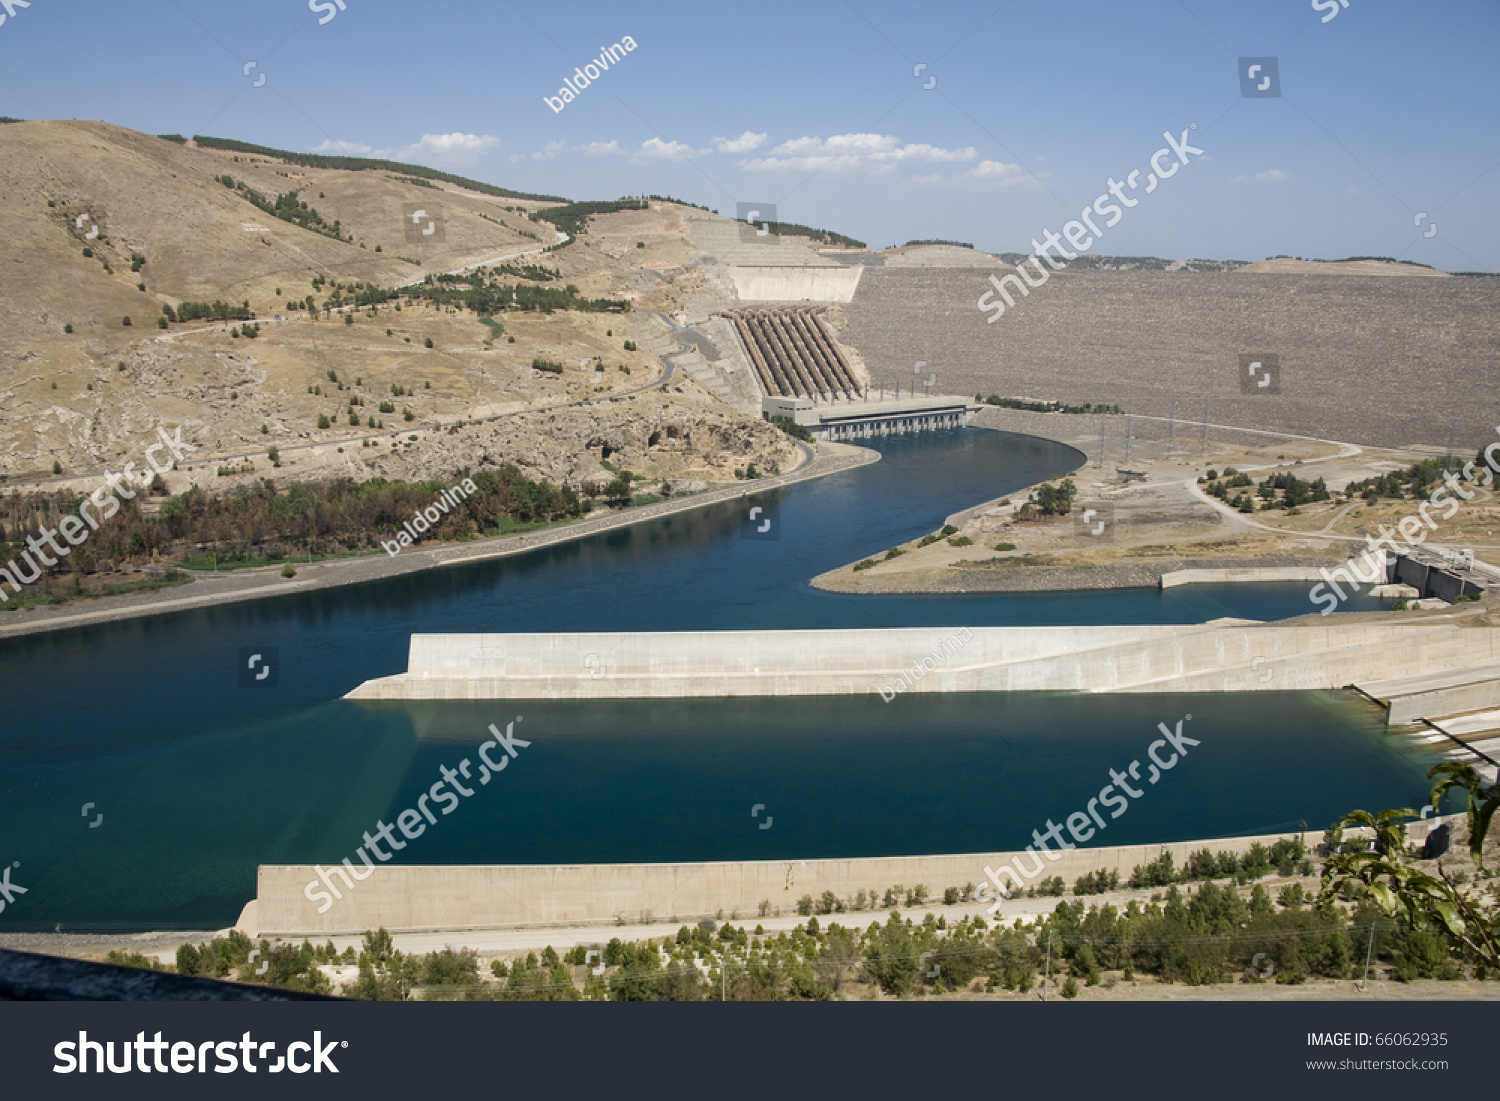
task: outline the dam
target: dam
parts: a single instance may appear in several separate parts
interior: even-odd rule
[[[1194,625],[932,628],[825,630],[412,635],[406,673],[366,681],[345,696],[352,700],[622,699],[637,698],[850,695],[893,692],[1216,692],[1330,689],[1390,678],[1452,677],[1457,669],[1493,667],[1500,659],[1500,628],[1468,626],[1459,620],[1385,621],[1357,623],[1223,621]]]

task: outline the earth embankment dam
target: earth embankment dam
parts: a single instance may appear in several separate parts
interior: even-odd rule
[[[831,695],[907,692],[1068,691],[1095,692],[1217,692],[1325,689],[1426,674],[1452,679],[1455,671],[1500,663],[1500,630],[1457,617],[1405,622],[1383,618],[1362,622],[1284,621],[1268,624],[1229,620],[1196,625],[934,628],[831,630],[505,634],[415,634],[411,638],[407,673],[367,681],[345,697],[354,700],[598,699]]]
[[[844,311],[849,322],[839,338],[862,353],[877,384],[910,377],[915,360],[930,362],[940,388],[949,392],[1118,404],[1132,414],[1196,422],[1205,416],[1214,424],[1335,439],[1373,446],[1443,445],[1453,433],[1464,452],[1495,440],[1493,404],[1474,400],[1488,385],[1500,339],[1500,278],[1118,271],[1061,271],[990,324],[976,302],[991,287],[983,270],[871,267],[865,271]],[[1240,356],[1279,356],[1280,381],[1274,392],[1252,390],[1240,384]]]

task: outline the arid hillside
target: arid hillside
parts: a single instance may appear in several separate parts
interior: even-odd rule
[[[598,460],[620,451],[639,474],[688,482],[731,480],[735,468],[786,466],[795,454],[779,431],[741,417],[679,371],[667,387],[652,389],[675,345],[653,310],[672,311],[678,301],[671,273],[696,256],[675,203],[591,216],[574,242],[548,253],[563,234],[528,215],[559,202],[498,196],[397,171],[307,167],[269,156],[187,145],[98,122],[28,122],[0,125],[0,471],[8,486],[93,487],[102,471],[139,456],[159,425],[183,426],[183,439],[199,446],[190,466],[166,476],[173,494],[193,484],[216,491],[277,470],[276,478],[438,476],[457,466],[515,462],[533,475],[577,485],[614,476]],[[475,285],[516,287],[618,303],[609,309],[541,306],[488,309],[394,295],[393,289],[471,267],[483,270]],[[232,316],[201,316],[215,301],[226,304]],[[485,420],[479,430],[449,432],[457,422]]]

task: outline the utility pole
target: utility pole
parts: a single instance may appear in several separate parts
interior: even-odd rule
[[[1364,972],[1364,976],[1359,987],[1361,992],[1365,991],[1367,984],[1373,946],[1373,937],[1375,929],[1375,921],[1371,921],[1369,938],[1367,946],[1367,957]]]
[[[1047,949],[1046,967],[1044,973],[1044,982],[1043,999],[1044,1003],[1048,1001],[1048,996],[1050,977],[1050,962],[1052,947],[1052,934],[1049,929]]]

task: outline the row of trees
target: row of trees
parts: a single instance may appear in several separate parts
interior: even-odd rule
[[[976,393],[975,399],[989,405],[1005,408],[1042,413],[1087,414],[1122,414],[1123,410],[1118,404],[1099,404],[1087,402],[1079,406],[1056,401],[1035,401],[1013,398],[1004,398],[994,394],[985,399]]]
[[[188,301],[181,302],[175,311],[169,304],[163,305],[162,314],[168,322],[188,322],[198,320],[220,321],[229,320],[247,321],[255,319],[256,315],[251,309],[247,299],[239,307],[215,299],[214,303],[207,303]]]
[[[304,201],[299,200],[299,193],[295,190],[280,194],[273,200],[268,200],[264,195],[228,174],[216,177],[225,187],[237,192],[250,203],[267,214],[305,229],[339,240],[352,240],[352,234],[346,239],[342,233],[340,222],[328,223],[317,210]]]
[[[574,310],[581,312],[628,312],[631,306],[627,301],[600,298],[594,299],[582,297],[576,285],[568,284],[564,287],[546,287],[523,284],[512,285],[486,281],[483,276],[474,276],[459,283],[452,281],[432,281],[402,291],[411,299],[431,301],[440,305],[471,310],[484,317],[508,309],[549,314],[555,311]]]
[[[1344,491],[1351,498],[1359,496],[1372,503],[1381,498],[1401,499],[1429,497],[1447,471],[1461,471],[1465,462],[1456,456],[1446,456],[1439,459],[1425,459],[1402,471],[1393,471],[1356,482],[1351,480]],[[1475,466],[1483,468],[1485,464],[1482,451],[1475,459]]]
[[[344,478],[323,484],[298,484],[283,488],[266,478],[216,497],[196,487],[162,502],[155,516],[142,511],[140,495],[128,501],[83,544],[47,572],[56,577],[68,572],[92,573],[103,564],[151,560],[166,554],[191,555],[197,547],[214,546],[219,558],[274,561],[310,553],[337,553],[376,549],[379,539],[390,539],[415,512],[430,505],[451,482],[407,482],[377,478],[362,482]],[[455,472],[454,482],[471,476],[479,492],[454,505],[431,532],[431,538],[456,539],[506,531],[516,525],[555,521],[580,516],[586,508],[575,489],[525,477],[516,466],[508,464],[493,470]],[[13,493],[0,499],[0,562],[22,553],[28,536],[39,536],[43,525],[54,530],[62,516],[77,512],[80,498],[67,494]],[[154,493],[166,495],[159,476],[153,483]]]
[[[615,200],[575,202],[539,210],[528,215],[533,222],[548,222],[572,238],[577,238],[587,227],[588,221],[593,215],[613,213],[622,211],[649,209],[649,201],[639,198],[623,198]]]

